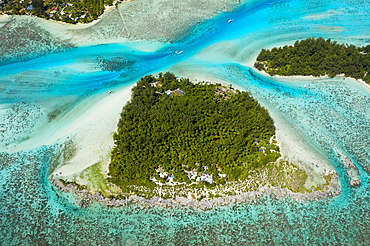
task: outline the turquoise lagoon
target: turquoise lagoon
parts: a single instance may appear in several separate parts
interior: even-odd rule
[[[225,13],[194,27],[187,37],[180,37],[177,42],[164,44],[153,52],[139,50],[140,44],[127,43],[111,44],[74,48],[64,52],[47,54],[39,58],[5,64],[0,67],[0,113],[15,112],[0,123],[0,185],[0,241],[2,245],[225,245],[299,245],[303,244],[324,245],[342,244],[353,245],[366,245],[370,243],[370,229],[369,176],[364,167],[370,167],[370,90],[354,80],[339,78],[327,78],[310,80],[271,78],[257,72],[250,67],[260,49],[292,43],[298,39],[320,36],[355,45],[368,45],[370,29],[369,21],[370,3],[362,1],[254,1],[245,3],[233,12]],[[45,121],[45,114],[58,107],[66,114],[78,103],[110,90],[131,85],[142,76],[168,70],[193,78],[210,78],[232,84],[241,89],[249,91],[271,112],[272,116],[283,120],[288,128],[301,139],[302,143],[327,160],[339,175],[342,192],[337,198],[317,201],[298,202],[289,198],[279,199],[264,197],[255,204],[234,204],[214,210],[205,211],[184,207],[177,209],[152,208],[146,209],[136,205],[119,208],[108,208],[102,204],[93,204],[82,210],[73,196],[61,193],[52,187],[48,180],[54,161],[60,153],[65,136],[55,143],[48,145],[42,142],[30,149],[19,144],[35,137],[42,131],[53,127],[54,120],[41,124],[43,129],[36,129],[40,121]],[[348,156],[360,171],[361,186],[353,187],[348,184],[350,178],[345,170],[343,159]],[[21,111],[23,106],[27,108],[26,112]],[[175,53],[184,50],[182,54]]]

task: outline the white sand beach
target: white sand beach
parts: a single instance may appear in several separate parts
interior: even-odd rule
[[[70,116],[74,121],[67,125],[65,120],[61,125],[64,126],[58,130],[49,140],[52,141],[60,138],[60,136],[69,136],[71,140],[75,143],[75,147],[77,151],[72,159],[53,172],[62,176],[67,177],[74,174],[79,173],[88,167],[99,162],[103,165],[104,169],[107,169],[110,159],[110,153],[113,146],[113,133],[116,132],[118,122],[123,106],[130,100],[131,94],[131,86],[124,86],[112,90],[110,94],[108,90],[102,93],[94,100],[89,99],[86,105],[81,105],[79,109],[75,109],[74,116]]]

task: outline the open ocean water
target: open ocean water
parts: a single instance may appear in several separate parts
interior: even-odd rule
[[[354,81],[335,78],[292,83],[262,76],[244,65],[256,56],[261,48],[268,48],[278,44],[291,43],[298,39],[319,36],[357,45],[370,45],[369,33],[370,3],[366,1],[342,1],[282,0],[278,1],[253,1],[245,4],[233,12],[221,14],[217,17],[193,28],[191,33],[177,42],[166,44],[156,52],[143,52],[126,43],[76,48],[65,52],[49,54],[29,61],[7,64],[0,67],[0,113],[22,103],[29,105],[31,111],[17,114],[1,122],[0,157],[0,245],[267,245],[370,245],[370,223],[369,179],[368,172],[362,168],[370,166],[370,91]],[[342,191],[341,195],[333,199],[300,203],[287,198],[282,199],[262,198],[255,204],[232,204],[217,210],[203,211],[184,207],[177,209],[167,209],[159,208],[145,209],[135,205],[121,208],[110,208],[98,203],[89,205],[87,209],[80,208],[75,198],[68,194],[62,194],[52,187],[48,179],[53,162],[59,154],[61,140],[54,144],[17,152],[9,151],[10,147],[34,137],[38,132],[32,132],[38,121],[44,119],[42,107],[51,108],[68,104],[70,108],[81,100],[115,87],[131,84],[142,76],[171,68],[184,73],[207,74],[248,91],[275,115],[284,118],[309,146],[318,150],[328,160],[339,175]],[[349,157],[360,171],[361,186],[351,187],[348,183],[350,179],[343,165],[343,157]],[[309,84],[309,90],[303,87],[304,82]],[[43,127],[53,127],[51,122]],[[22,124],[23,119],[28,121],[27,125]]]

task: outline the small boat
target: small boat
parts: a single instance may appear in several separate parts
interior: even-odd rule
[[[304,84],[304,88],[307,88],[306,84],[305,86]]]
[[[177,54],[182,54],[184,51],[183,50],[179,52],[174,52]]]
[[[311,96],[307,95],[305,96],[309,98]]]
[[[229,18],[228,23],[230,23],[235,19],[230,19]]]

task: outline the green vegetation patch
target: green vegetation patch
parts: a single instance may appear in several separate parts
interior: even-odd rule
[[[111,187],[106,183],[106,179],[102,173],[101,167],[101,163],[97,163],[87,168],[80,174],[80,178],[86,181],[86,186],[88,190],[92,193],[99,192],[106,197],[108,197],[116,193],[115,187]]]
[[[310,38],[302,41],[296,41],[293,46],[286,46],[269,50],[262,49],[254,65],[257,69],[267,71],[271,76],[276,75],[290,76],[294,75],[311,76],[309,75],[318,76],[328,75],[331,77],[341,74],[345,74],[345,76],[357,79],[361,79],[370,84],[370,76],[368,73],[370,70],[370,45],[363,47],[356,47],[352,45],[343,44],[339,44],[335,41],[321,39]]]
[[[294,192],[300,192],[302,193],[308,191],[304,186],[308,178],[308,174],[302,169],[292,164],[285,161],[281,161],[276,163],[269,163],[264,170],[266,171],[266,181],[274,187],[288,188],[290,190]]]
[[[246,178],[250,170],[256,169],[276,160],[280,156],[279,152],[270,148],[270,139],[275,133],[273,121],[266,110],[246,92],[242,92],[217,84],[205,83],[193,84],[187,79],[178,79],[172,74],[167,72],[154,77],[150,75],[142,78],[132,90],[132,99],[123,109],[118,126],[118,131],[114,135],[115,146],[112,151],[108,177],[109,181],[122,187],[133,185],[152,187],[154,183],[150,180],[154,177],[158,180],[163,182],[171,177],[174,182],[182,183],[201,182],[190,177],[208,177],[212,176],[213,180],[206,182],[208,186]],[[166,172],[169,176],[158,176]]]
[[[88,23],[99,18],[99,16],[103,14],[106,6],[113,6],[113,0],[56,0],[58,1],[50,0],[38,0],[26,1],[4,0],[0,2],[0,14],[19,15],[34,15],[42,18],[55,20],[73,24],[80,23]],[[116,5],[123,1],[118,0]]]

